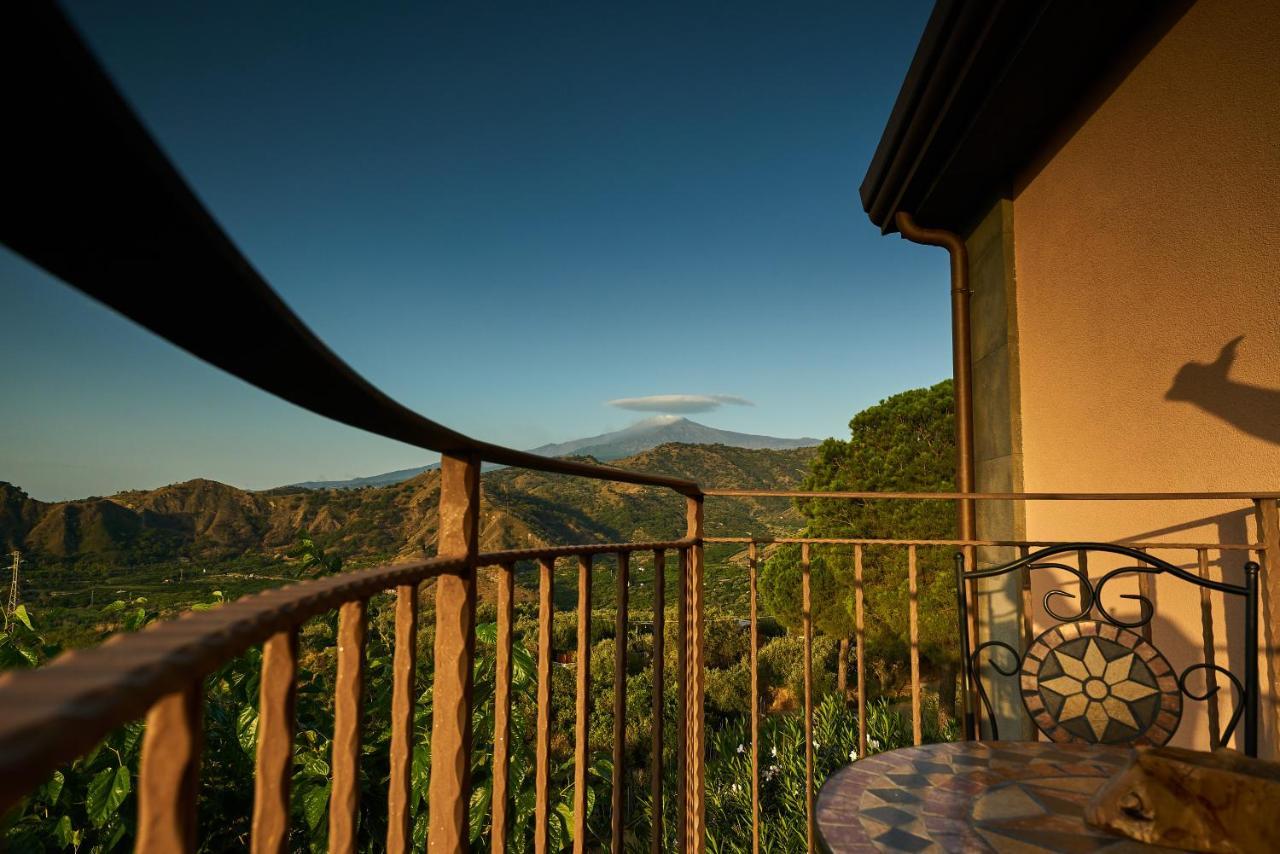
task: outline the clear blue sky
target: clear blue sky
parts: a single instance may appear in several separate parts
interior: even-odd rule
[[[893,393],[950,375],[946,255],[879,234],[862,213],[856,192],[929,12],[928,3],[516,4],[205,4],[72,2],[66,8],[152,132],[242,250],[310,326],[362,374],[417,411],[481,438],[523,448],[621,428],[645,414],[610,406],[608,400],[665,394],[731,395],[748,400],[691,416],[716,427],[782,436],[844,436],[852,413]],[[307,479],[351,477],[426,463],[432,455],[325,421],[226,377],[0,249],[0,407],[0,475],[41,499],[64,499],[207,477],[254,489]]]

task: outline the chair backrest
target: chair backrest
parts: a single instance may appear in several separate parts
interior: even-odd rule
[[[1212,744],[1227,744],[1243,719],[1243,749],[1248,755],[1257,756],[1258,686],[1258,563],[1247,562],[1243,585],[1204,578],[1137,549],[1104,543],[1068,543],[1039,550],[1009,563],[986,569],[968,569],[963,554],[956,554],[956,587],[962,655],[962,678],[966,699],[975,689],[994,736],[999,739],[999,727],[983,677],[983,658],[993,678],[1016,679],[1022,701],[1033,724],[1052,741],[1161,746],[1171,738],[1182,719],[1183,698],[1208,702]],[[1218,664],[1209,643],[1204,659],[1177,671],[1152,643],[1150,628],[1156,608],[1140,584],[1139,593],[1117,593],[1106,588],[1122,576],[1154,578],[1166,574],[1208,592],[1243,598],[1243,664],[1240,677]],[[1043,610],[1054,623],[1034,636],[1026,630],[1020,649],[999,640],[971,641],[968,616],[971,597],[979,581],[1018,572],[1027,591],[1032,573],[1045,570],[1064,572],[1073,577],[1072,590],[1058,583],[1043,596]],[[1092,580],[1087,569],[1089,553],[1103,553],[1133,560]],[[1218,710],[1219,676],[1231,689],[1231,713],[1221,725]],[[1138,614],[1121,620],[1112,612],[1118,599],[1136,602]],[[972,707],[966,718],[966,733],[977,737]],[[1065,612],[1060,609],[1065,599],[1078,599],[1074,608]]]

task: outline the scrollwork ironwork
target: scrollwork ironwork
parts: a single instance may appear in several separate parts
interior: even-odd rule
[[[1222,688],[1208,678],[1210,673],[1219,673],[1225,676],[1234,688],[1232,713],[1222,732],[1218,735],[1218,745],[1227,745],[1244,711],[1245,688],[1238,678],[1228,670],[1217,665],[1198,663],[1185,669],[1178,677],[1178,686],[1181,692],[1190,699],[1198,702],[1213,701]],[[1198,670],[1205,670],[1205,691],[1201,694],[1194,693],[1186,683],[1191,673]]]
[[[978,645],[969,657],[968,665],[981,701],[985,709],[994,739],[999,740],[998,723],[991,702],[981,679],[979,658],[984,651],[994,648],[1006,651],[1012,658],[1014,663],[1010,669],[1006,670],[1000,666],[995,657],[989,657],[988,662],[997,673],[1007,677],[1016,675],[1022,666],[1022,656],[1009,644],[995,640],[988,640]]]
[[[1108,622],[1114,625],[1130,629],[1139,628],[1149,623],[1154,616],[1155,608],[1153,603],[1142,594],[1120,594],[1120,598],[1139,602],[1140,616],[1136,621],[1127,621],[1116,617],[1108,611],[1103,602],[1102,596],[1104,587],[1113,579],[1124,574],[1135,574],[1158,575],[1163,571],[1159,568],[1134,566],[1118,568],[1107,573],[1094,585],[1095,603],[1100,615]]]
[[[1067,572],[1075,577],[1080,583],[1080,589],[1083,594],[1081,609],[1077,615],[1062,615],[1056,612],[1050,604],[1054,597],[1076,598],[1076,594],[1069,591],[1058,589],[1053,589],[1047,592],[1043,599],[1043,607],[1049,615],[1060,622],[1075,622],[1086,618],[1090,613],[1094,604],[1093,590],[1087,577],[1081,569],[1066,564],[1056,563],[1037,563],[1028,565],[1028,570],[1043,569],[1055,569]]]

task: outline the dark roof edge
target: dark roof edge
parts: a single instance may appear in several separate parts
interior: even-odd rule
[[[1160,0],[1144,3],[1109,0],[992,0],[988,2],[937,0],[859,190],[864,211],[884,233],[896,232],[895,215],[900,210],[912,213],[922,225],[964,230],[994,198],[1010,193],[1017,178],[1064,139],[1064,130],[1078,126],[1083,111],[1101,101],[1195,0]]]

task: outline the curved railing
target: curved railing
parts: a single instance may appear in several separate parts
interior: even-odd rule
[[[190,677],[268,637],[265,659],[277,672],[292,673],[286,635],[297,628],[293,617],[338,606],[348,648],[358,648],[365,592],[396,585],[403,591],[436,575],[437,651],[430,829],[433,849],[450,850],[465,842],[468,783],[462,748],[468,741],[470,675],[475,592],[469,574],[477,564],[480,462],[670,489],[688,501],[687,592],[680,598],[700,614],[701,492],[693,481],[517,451],[465,436],[402,406],[356,373],[305,326],[239,251],[145,129],[68,21],[52,3],[17,3],[0,10],[14,68],[23,68],[27,82],[13,91],[9,113],[22,131],[8,140],[0,238],[15,252],[176,345],[273,395],[336,421],[443,455],[439,559],[407,567],[390,567],[274,592],[61,659],[39,673],[8,676],[0,685],[2,807],[63,758],[77,754],[114,725],[149,709],[140,792],[139,851],[190,848],[194,829],[195,721],[200,705]],[[686,766],[691,834],[700,832],[700,720],[701,674],[690,671],[686,713],[692,757]],[[352,753],[343,765],[335,762],[330,850],[348,849],[354,824]],[[269,812],[279,824],[289,754],[259,750],[259,775],[274,779],[276,801]],[[337,743],[356,745],[350,703],[338,706]],[[255,837],[254,850],[279,850],[284,843],[277,829]],[[404,850],[403,811],[393,816],[390,850]],[[354,662],[340,656],[339,690],[351,683]],[[697,660],[696,627],[680,650]],[[268,680],[264,683],[287,699],[287,679]],[[286,725],[275,717],[262,723],[264,733]],[[592,547],[625,554],[641,546]]]

